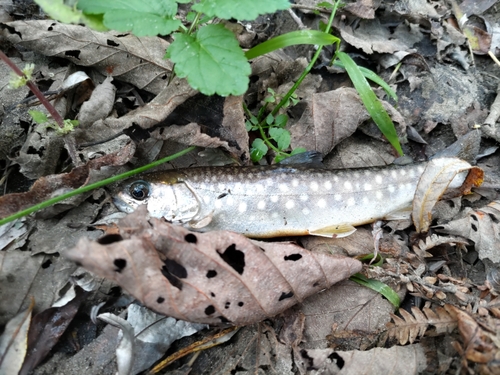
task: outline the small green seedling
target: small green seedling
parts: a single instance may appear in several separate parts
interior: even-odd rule
[[[28,112],[32,118],[37,124],[44,125],[48,128],[55,130],[57,134],[64,136],[72,132],[79,124],[78,120],[73,120],[65,119],[63,122],[63,126],[61,127],[53,121],[50,120],[46,114],[40,111],[34,110],[29,110]]]

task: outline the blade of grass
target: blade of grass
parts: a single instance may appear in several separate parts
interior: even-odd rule
[[[341,52],[337,52],[336,57],[342,62],[362,101],[368,112],[381,131],[391,144],[401,156],[403,153],[394,125],[390,117],[387,113],[371,88],[368,82],[361,72],[359,68],[353,60],[345,53]]]
[[[394,305],[397,310],[400,305],[400,299],[397,293],[391,288],[387,285],[377,280],[369,279],[360,273],[357,273],[350,277],[350,280],[369,288],[383,295],[390,303]]]
[[[328,45],[340,42],[338,38],[330,34],[317,30],[300,30],[287,33],[268,40],[252,48],[245,53],[246,58],[249,60],[268,53],[278,49],[294,45],[304,44],[323,45]]]
[[[100,181],[90,184],[53,198],[47,200],[23,210],[15,214],[0,220],[0,225],[2,225],[48,207],[59,202],[76,195],[90,191],[120,180],[125,179],[177,158],[195,149],[195,146],[191,146],[179,152],[142,167]]]
[[[364,77],[370,80],[383,88],[387,95],[397,102],[398,98],[396,92],[380,77],[374,72],[364,67],[358,66],[360,71]],[[345,69],[344,65],[340,60],[336,60],[333,65]]]

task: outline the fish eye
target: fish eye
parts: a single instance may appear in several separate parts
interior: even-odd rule
[[[132,197],[136,200],[141,201],[145,199],[149,196],[150,192],[150,184],[145,181],[141,180],[133,182],[130,186],[129,191],[129,192]]]

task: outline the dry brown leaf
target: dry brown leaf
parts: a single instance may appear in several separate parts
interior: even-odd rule
[[[480,324],[470,315],[466,312],[453,306],[451,308],[457,316],[458,322],[458,327],[462,340],[461,351],[469,361],[486,364],[490,362],[498,369],[498,361],[500,358],[500,348],[498,340],[499,323],[497,319],[492,320],[492,325],[488,328],[484,321]]]
[[[97,86],[94,90],[89,100],[83,103],[78,114],[79,126],[84,128],[91,125],[98,120],[105,119],[112,111],[115,99],[116,87],[111,83],[113,79],[111,76],[108,76],[103,83]]]
[[[500,253],[499,249],[500,243],[500,201],[494,201],[482,208],[474,211],[469,211],[466,217],[449,222],[449,223],[433,227],[436,231],[464,237],[474,241],[476,250],[480,259],[488,258],[494,262],[500,262]]]
[[[347,278],[361,269],[361,263],[354,259],[310,252],[291,243],[272,243],[254,242],[239,234],[223,231],[204,233],[195,233],[157,219],[145,220],[147,210],[145,206],[126,217],[120,224],[121,236],[112,235],[103,237],[97,243],[82,238],[78,245],[64,254],[70,259],[81,264],[92,272],[115,281],[136,298],[153,310],[183,320],[211,324],[231,323],[235,325],[251,324],[275,315],[313,294]]]
[[[400,313],[403,318],[397,316],[391,313],[393,323],[387,323],[389,337],[393,337],[397,339],[400,345],[404,345],[408,343],[412,344],[416,339],[421,337],[426,333],[433,336],[448,332],[449,333],[453,331],[457,324],[457,319],[453,310],[450,310],[450,305],[445,305],[445,307],[437,307],[434,311],[429,308],[425,307],[421,310],[414,306],[411,309],[413,315],[401,308]],[[436,328],[432,331],[427,331],[430,325]]]
[[[172,68],[172,61],[164,59],[165,51],[170,44],[160,37],[144,37],[138,38],[132,35],[115,32],[97,32],[83,26],[63,24],[52,20],[34,20],[30,21],[17,21],[4,24],[0,24],[3,30],[3,36],[12,43],[48,56],[57,57],[67,59],[77,65],[92,67],[98,71],[104,76],[111,74],[117,80],[130,83],[140,89],[156,94],[160,93],[166,85]]]
[[[355,89],[344,87],[331,91],[313,94],[311,99],[307,107],[299,121],[290,127],[292,148],[303,147],[309,150],[315,150],[325,155],[329,153],[336,145],[353,134],[359,125],[370,118]],[[397,116],[396,122],[403,119],[394,108],[384,102],[384,107],[393,117]]]
[[[413,207],[412,218],[417,232],[427,232],[429,228],[432,218],[431,214],[433,208],[437,202],[443,195],[448,188],[459,189],[458,194],[454,192],[454,196],[469,193],[472,186],[479,186],[483,180],[483,173],[481,169],[472,166],[468,163],[462,160],[454,158],[437,158],[430,161],[426,166],[424,171],[419,180],[413,202]]]
[[[0,198],[0,218],[4,218],[26,208],[41,202],[56,195],[60,195],[62,192],[78,188],[89,183],[94,178],[93,174],[105,167],[122,165],[129,161],[135,150],[135,144],[129,143],[126,147],[115,153],[106,155],[100,158],[95,159],[82,166],[74,168],[71,172],[67,173],[42,177],[36,181],[30,190],[24,193],[14,193],[5,195]],[[60,212],[68,209],[68,199],[64,203],[52,207],[52,212]],[[73,198],[72,202],[77,202],[77,205],[86,198],[83,194]],[[114,171],[110,168],[106,168],[104,172],[109,177]]]

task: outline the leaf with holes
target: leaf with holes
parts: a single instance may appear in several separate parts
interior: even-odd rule
[[[174,34],[174,41],[167,50],[166,57],[171,59],[175,64],[175,73],[182,78],[186,77],[191,86],[206,95],[211,95],[215,93],[222,96],[235,95],[241,95],[245,93],[248,87],[251,68],[233,33],[227,29],[222,24],[202,26],[195,34],[189,35],[180,33]]]
[[[66,252],[65,256],[98,275],[113,280],[149,308],[160,313],[187,321],[211,324],[229,323],[236,325],[251,324],[276,315],[309,296],[347,278],[361,269],[361,264],[358,260],[321,253],[312,253],[292,243],[270,243],[253,241],[233,232],[219,231],[204,233],[193,233],[182,227],[156,219],[147,220],[146,205],[133,212],[119,223],[120,235],[108,235],[95,242],[82,238],[76,247]]]
[[[440,225],[433,227],[437,231],[453,235],[457,235],[474,241],[475,249],[478,253],[480,259],[488,258],[495,263],[500,262],[500,253],[498,250],[498,245],[500,242],[500,201],[494,201],[486,206],[475,210],[470,209],[465,217]]]

